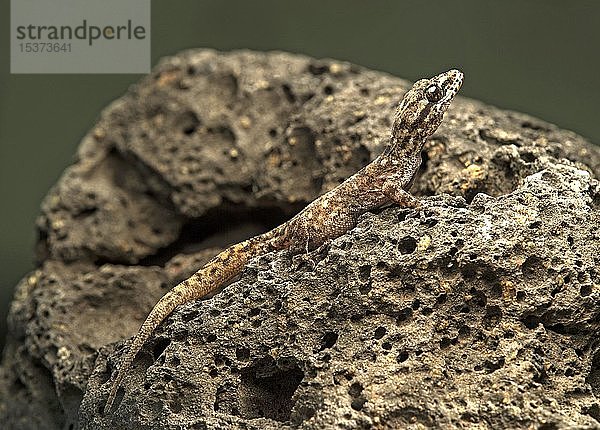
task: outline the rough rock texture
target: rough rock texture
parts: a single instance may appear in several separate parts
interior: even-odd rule
[[[579,136],[533,118],[459,98],[426,148],[424,167],[412,191],[430,201],[429,210],[419,213],[393,207],[363,216],[354,230],[305,257],[272,252],[253,261],[238,280],[211,299],[182,306],[160,328],[138,356],[111,416],[101,416],[111,374],[124,350],[123,340],[133,335],[155,301],[171,286],[190,274],[228,242],[277,224],[376,156],[385,143],[394,108],[409,83],[349,64],[285,54],[194,50],[164,60],[155,71],[106,109],[80,146],[78,157],[44,201],[39,222],[38,269],[20,282],[9,317],[10,333],[0,372],[0,427],[13,429],[216,428],[346,428],[600,428],[600,185],[600,152]],[[221,233],[240,224],[246,228],[227,238]]]

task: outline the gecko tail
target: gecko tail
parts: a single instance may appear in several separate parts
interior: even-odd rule
[[[201,291],[196,292],[194,288],[189,288],[189,284],[185,281],[179,284],[161,298],[149,314],[130,344],[126,355],[122,358],[117,375],[112,385],[104,410],[105,415],[110,412],[120,386],[135,357],[152,333],[165,318],[179,305],[195,298],[200,298],[209,292]]]
[[[180,305],[203,297],[219,288],[239,274],[250,258],[262,252],[266,246],[259,236],[238,244],[231,246],[215,257],[193,275],[173,288],[161,298],[151,311],[130,344],[126,354],[122,357],[117,375],[112,384],[107,401],[104,408],[104,415],[108,414],[111,410],[119,388],[137,354],[159,324]]]

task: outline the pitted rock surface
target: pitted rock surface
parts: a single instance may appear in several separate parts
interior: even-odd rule
[[[424,151],[424,165],[412,191],[427,203],[422,213],[393,207],[364,215],[355,229],[306,256],[272,253],[253,260],[236,281],[214,297],[180,307],[165,321],[139,354],[109,417],[101,414],[112,374],[125,346],[157,299],[231,241],[278,224],[375,157],[385,145],[395,105],[410,84],[402,80],[346,63],[287,54],[193,50],[163,60],[150,75],[108,107],[79,147],[77,162],[68,169],[44,201],[39,221],[38,268],[19,284],[9,317],[10,333],[0,372],[0,425],[4,428],[207,428],[547,428],[600,428],[600,346],[597,335],[600,323],[600,185],[600,151],[579,136],[529,116],[501,110],[459,97]],[[241,225],[247,228],[227,238],[223,231]]]

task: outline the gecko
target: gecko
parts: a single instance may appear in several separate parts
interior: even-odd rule
[[[121,360],[104,408],[105,415],[110,412],[118,390],[134,359],[156,328],[180,305],[200,299],[222,287],[237,277],[252,258],[272,251],[285,250],[295,254],[316,249],[327,242],[338,237],[355,227],[360,216],[369,211],[392,204],[415,209],[423,208],[421,202],[409,192],[422,161],[421,154],[425,142],[437,129],[441,123],[444,115],[463,83],[463,72],[453,69],[428,79],[420,79],[405,93],[396,110],[389,139],[383,151],[368,164],[336,187],[314,200],[291,219],[269,231],[229,247],[217,255],[189,278],[176,285],[159,300],[145,319]]]

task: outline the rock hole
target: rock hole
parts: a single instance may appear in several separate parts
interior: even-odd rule
[[[508,329],[505,333],[504,331],[503,337],[506,339],[511,339],[515,337],[515,333],[513,331],[509,330]]]
[[[296,97],[290,86],[284,83],[281,87],[286,99],[289,103],[293,103],[296,101]]]
[[[182,133],[189,136],[196,132],[197,128],[200,126],[201,122],[197,115],[192,111],[186,111],[180,114],[176,120],[175,126],[182,131]]]
[[[535,329],[540,323],[540,321],[538,317],[534,315],[527,315],[521,319],[521,322],[529,329]]]
[[[309,73],[316,76],[324,74],[328,72],[329,70],[329,66],[324,64],[315,63],[311,63],[310,65],[309,63],[308,69]]]
[[[282,422],[289,421],[291,410],[295,402],[293,396],[304,376],[295,359],[281,359],[276,362],[272,357],[266,357],[256,361],[250,366],[241,370],[241,382],[239,392],[239,415],[244,418],[251,419],[264,417]]]
[[[196,75],[198,72],[197,67],[193,65],[189,65],[186,69],[186,73],[191,76]]]
[[[323,89],[323,93],[326,95],[332,95],[334,93],[334,89],[333,86],[329,85],[326,85]]]
[[[382,344],[382,348],[387,351],[391,350],[392,348],[392,344],[389,342],[385,342]]]
[[[531,121],[527,120],[526,120],[521,123],[521,127],[523,128],[527,128],[536,131],[549,131],[550,129],[546,126],[541,123],[535,123]]]
[[[97,212],[98,208],[99,207],[90,207],[79,210],[75,215],[74,213],[74,217],[78,219],[83,218],[89,217]]]
[[[483,323],[486,328],[490,328],[495,326],[499,323],[501,319],[503,314],[501,308],[498,306],[489,306],[486,308],[486,312],[483,317]]]
[[[439,305],[440,305],[446,302],[447,298],[447,294],[446,293],[442,293],[436,297],[436,304]]]
[[[439,344],[441,349],[444,349],[450,346],[451,344],[451,339],[447,337],[443,337],[440,341]]]
[[[237,76],[232,73],[225,73],[219,78],[220,82],[223,86],[229,93],[230,97],[234,96],[238,93],[239,85]]]
[[[413,253],[416,249],[417,245],[417,241],[412,237],[408,236],[406,237],[401,239],[398,243],[397,247],[400,253],[405,254],[409,254]]]
[[[532,163],[536,161],[537,157],[531,152],[527,151],[520,154],[521,159],[526,162],[528,163]]]
[[[474,288],[471,288],[470,292],[472,296],[471,303],[472,304],[479,307],[485,307],[487,304],[487,298],[486,294],[482,291],[479,291]]]
[[[327,331],[323,336],[321,346],[319,350],[320,351],[331,348],[335,345],[338,339],[338,335],[337,333],[332,331]]]
[[[396,323],[399,324],[407,320],[412,316],[413,312],[412,308],[408,307],[401,310],[398,315],[396,319]]]
[[[364,389],[361,383],[357,382],[353,382],[355,383],[352,383],[348,390],[348,394],[353,398],[357,398],[360,397]]]
[[[547,326],[545,327],[549,330],[551,330],[559,334],[566,334],[567,332],[566,328],[563,323],[558,323],[556,324]]]
[[[386,334],[387,330],[385,327],[381,326],[375,330],[374,335],[375,339],[381,339]]]
[[[409,357],[409,353],[405,350],[404,350],[400,352],[396,358],[396,361],[399,363],[405,362]]]
[[[583,297],[589,296],[592,292],[592,286],[589,284],[585,284],[580,286],[580,295]]]
[[[197,311],[190,311],[188,312],[184,312],[181,317],[183,321],[183,322],[188,323],[196,318],[199,314]]]
[[[370,280],[365,284],[363,284],[359,286],[359,292],[362,294],[368,294],[372,289],[372,283]]]
[[[366,282],[370,278],[371,274],[371,266],[369,265],[363,265],[359,267],[359,278],[362,282]]]
[[[355,323],[361,321],[361,319],[365,316],[362,314],[354,314],[350,317],[350,321]]]
[[[217,135],[227,142],[232,144],[236,141],[236,137],[234,132],[229,126],[225,125],[219,125],[221,126],[211,127],[207,128],[207,133]]]
[[[221,354],[216,354],[214,357],[214,363],[217,368],[228,367],[231,365],[231,361],[225,356]]]
[[[363,407],[366,402],[366,398],[362,397],[361,398],[357,398],[352,400],[351,404],[351,408],[357,411],[361,411]]]
[[[386,262],[382,261],[378,261],[376,265],[376,268],[381,271],[390,271],[390,267],[389,266]]]
[[[297,428],[304,422],[311,419],[317,412],[317,410],[314,405],[306,404],[295,405],[294,415],[291,421],[293,428]]]
[[[160,338],[156,343],[153,348],[153,354],[154,360],[157,360],[162,354],[169,345],[171,343],[170,339],[166,338]]]
[[[492,373],[499,369],[503,367],[505,363],[505,359],[502,357],[495,360],[493,361],[487,360],[484,362],[484,366],[486,369],[487,373]]]

